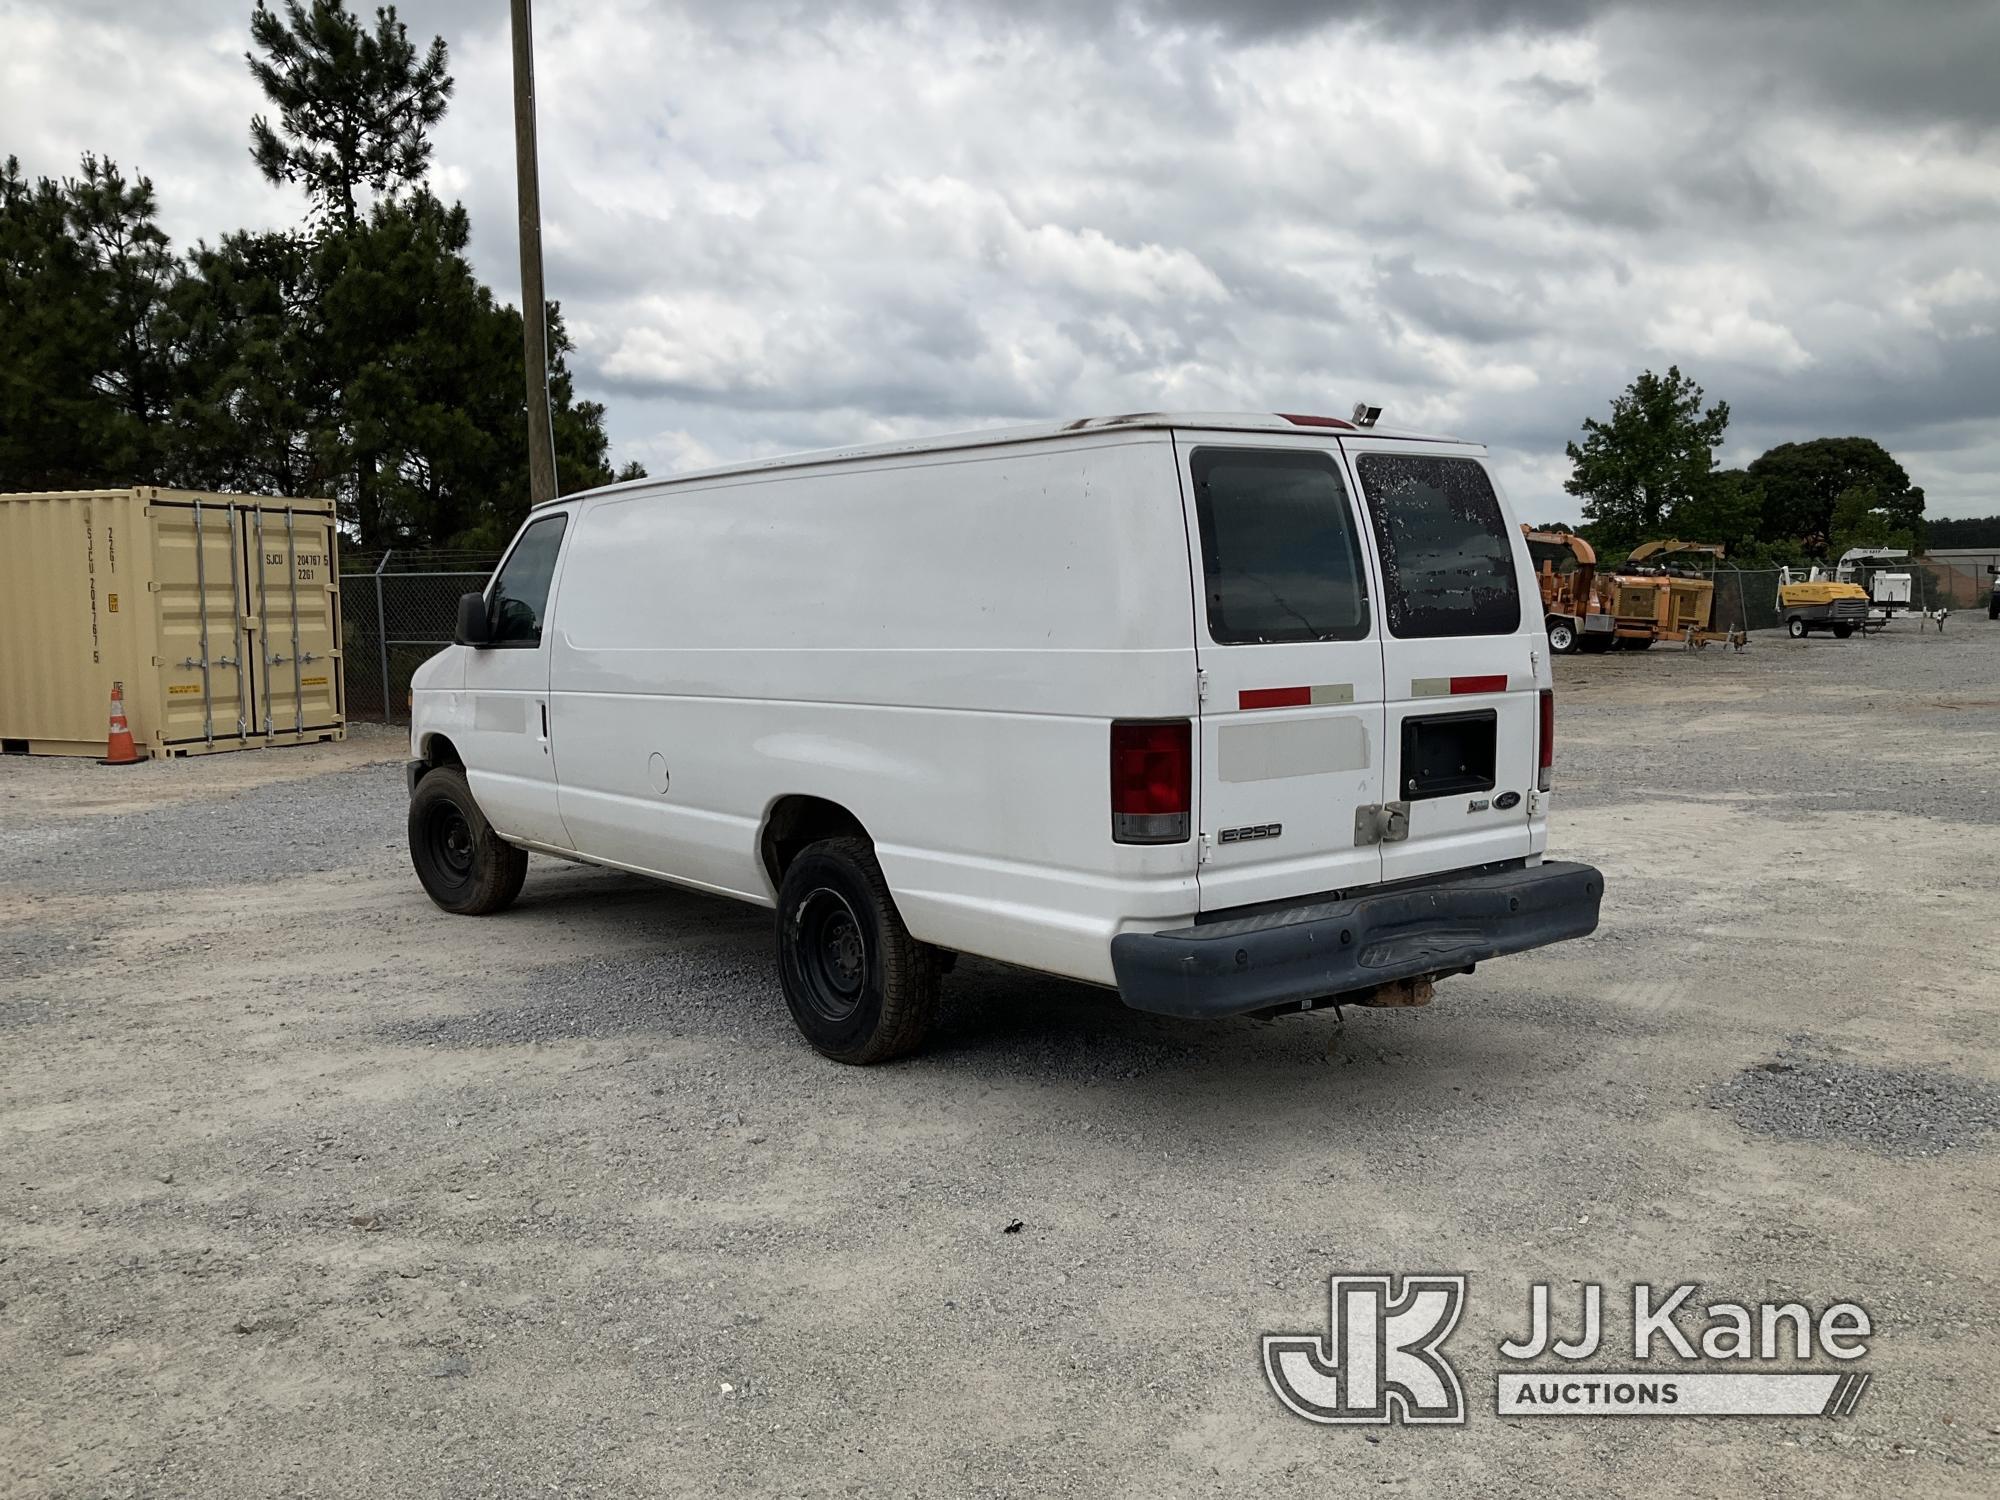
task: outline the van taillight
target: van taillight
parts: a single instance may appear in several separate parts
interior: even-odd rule
[[[1190,837],[1192,785],[1191,723],[1186,720],[1169,721],[1117,721],[1110,726],[1110,780],[1113,838],[1118,843],[1147,844],[1182,842]]]
[[[1539,732],[1538,789],[1545,792],[1551,789],[1555,736],[1555,711],[1553,689],[1542,689],[1540,693]]]

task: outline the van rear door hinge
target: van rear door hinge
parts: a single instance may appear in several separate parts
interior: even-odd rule
[[[1209,697],[1209,673],[1204,669],[1198,669],[1197,678],[1198,702],[1206,702]]]
[[[1359,805],[1355,811],[1355,847],[1368,845],[1407,841],[1409,834],[1409,804],[1406,800],[1382,804]]]
[[[1210,861],[1211,853],[1211,843],[1209,834],[1203,833],[1198,836],[1198,865],[1205,864]]]

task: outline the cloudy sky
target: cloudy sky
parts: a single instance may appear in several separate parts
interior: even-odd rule
[[[1993,0],[1698,0],[1631,5],[1590,0],[1148,0],[901,5],[892,0],[537,0],[547,278],[577,337],[580,385],[607,404],[616,453],[657,471],[864,438],[1135,409],[1345,410],[1365,396],[1395,423],[1490,441],[1519,507],[1531,519],[1573,518],[1562,443],[1640,369],[1676,362],[1734,409],[1724,460],[1740,464],[1776,441],[1861,432],[1890,446],[1943,515],[2000,513],[2000,4]],[[247,122],[261,102],[243,64],[249,0],[0,0],[0,144],[33,173],[65,173],[91,148],[153,178],[176,242],[298,219],[299,202],[260,181],[247,152]],[[478,269],[510,301],[517,296],[506,0],[407,0],[411,31],[446,37],[458,93],[438,136],[433,184],[470,208]]]

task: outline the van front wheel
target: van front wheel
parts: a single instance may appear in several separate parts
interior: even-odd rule
[[[512,904],[523,886],[528,854],[498,838],[473,799],[462,770],[442,768],[429,771],[418,782],[408,810],[408,837],[412,863],[425,890],[439,907],[454,914],[483,915],[497,912]]]
[[[794,1022],[815,1050],[838,1062],[867,1065],[907,1055],[920,1047],[934,1021],[939,991],[938,951],[912,937],[900,917],[869,842],[858,837],[839,837],[814,843],[798,854],[783,874],[777,905],[777,953],[781,985]]]

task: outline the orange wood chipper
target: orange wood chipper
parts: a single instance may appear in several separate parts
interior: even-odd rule
[[[1643,650],[1664,639],[1699,649],[1713,642],[1727,642],[1740,648],[1748,641],[1745,632],[1712,630],[1714,580],[1668,559],[1687,553],[1723,557],[1722,545],[1668,540],[1643,543],[1615,570],[1600,574],[1594,551],[1585,539],[1567,532],[1532,531],[1524,529],[1543,598],[1546,631],[1554,654],[1615,649]]]

